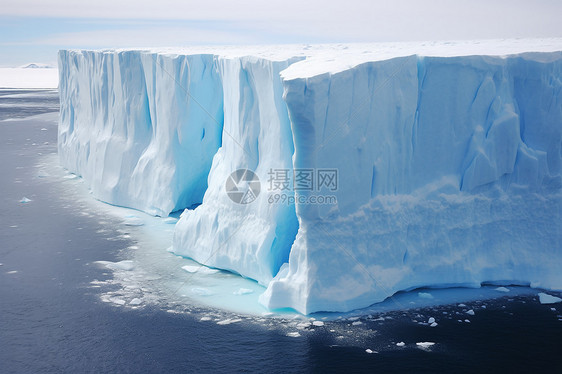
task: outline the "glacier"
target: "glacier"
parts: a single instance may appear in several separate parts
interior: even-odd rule
[[[206,47],[166,50],[59,51],[61,109],[58,150],[63,167],[83,177],[97,199],[164,217],[175,211],[183,211],[174,231],[173,252],[209,266],[228,270],[255,280],[266,288],[259,301],[270,309],[291,308],[305,314],[321,311],[348,311],[377,303],[401,291],[422,287],[479,286],[486,281],[496,284],[525,284],[550,290],[562,290],[562,220],[562,39],[431,43],[413,43],[263,47]],[[300,171],[334,171],[337,184],[310,189],[282,188],[283,201],[272,187],[272,171],[280,172],[294,181]],[[257,175],[261,189],[244,205],[230,199],[227,182],[234,171],[248,169]]]

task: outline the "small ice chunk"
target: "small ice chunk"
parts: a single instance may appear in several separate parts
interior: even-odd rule
[[[324,322],[320,321],[315,321],[311,323],[314,324],[312,325],[319,327],[324,326]]]
[[[215,294],[211,291],[205,288],[199,287],[195,287],[190,290],[195,294],[201,296],[211,296]]]
[[[431,347],[432,346],[436,344],[433,342],[417,342],[416,344],[418,347],[426,349]]]
[[[122,299],[115,297],[111,297],[110,300],[112,302],[115,304],[120,305],[125,305],[126,303],[126,301]]]
[[[466,307],[466,305],[462,303],[457,305],[459,306],[457,307]]]
[[[562,300],[561,298],[557,297],[544,293],[538,293],[540,303],[543,304],[552,304],[561,302]]]
[[[496,290],[495,291],[507,293],[507,292],[511,292],[510,291],[508,288],[504,287],[498,287],[494,289]]]
[[[434,298],[432,294],[424,292],[419,292],[418,295],[418,297],[426,299],[432,299]]]
[[[63,177],[65,179],[76,179],[77,177],[77,175],[73,174],[69,174]]]
[[[26,197],[24,197],[18,202],[23,203],[28,203],[32,201],[32,200]]]
[[[362,325],[362,322],[360,321],[354,321],[356,322],[352,322],[352,324],[353,326]]]
[[[43,131],[47,131],[47,128],[42,128],[39,130]]]
[[[551,311],[556,312],[557,312],[556,308],[551,308],[550,307]],[[0,266],[2,265],[1,263]]]
[[[228,325],[234,323],[240,322],[243,320],[239,318],[235,318],[237,319],[228,319],[217,322],[218,325]]]
[[[366,353],[370,354],[377,353],[379,352],[375,351],[374,351],[370,349],[366,349],[366,351],[365,349]]]
[[[469,323],[471,322],[469,319],[465,319],[464,322]]]
[[[205,316],[201,318],[200,321],[208,321],[212,320],[212,318],[207,316]]]
[[[431,323],[430,327],[435,327],[439,324],[435,322],[434,322],[432,323]]]
[[[142,300],[138,298],[136,298],[132,299],[129,303],[131,305],[140,305],[142,302]]]
[[[238,290],[233,292],[234,295],[243,295],[250,294],[254,292],[252,289],[242,288],[241,288]]]
[[[219,272],[219,270],[206,267],[202,265],[184,265],[186,266],[182,266],[182,269],[190,273],[209,274],[214,274],[218,272]]]
[[[129,271],[134,269],[134,265],[133,261],[129,260],[124,260],[119,262],[101,261],[97,261],[94,263],[98,263],[103,265],[107,268],[113,270],[120,270]]]
[[[129,216],[128,218],[127,216],[123,222],[124,225],[129,226],[140,226],[144,225],[144,224],[143,220],[138,217],[134,216]]]
[[[19,272],[16,270],[12,270],[14,271],[9,271],[5,273],[7,274],[15,274]]]
[[[475,313],[473,309],[468,310],[466,313],[469,315],[473,315],[471,316],[475,315]]]
[[[430,317],[428,320],[428,323],[431,324],[435,322],[435,318],[434,317]]]
[[[293,338],[299,337],[301,336],[299,332],[290,332],[286,334],[288,335],[286,336],[291,337],[295,337]]]
[[[400,342],[396,343],[396,346],[400,347],[404,347],[405,345],[405,343],[403,342]]]

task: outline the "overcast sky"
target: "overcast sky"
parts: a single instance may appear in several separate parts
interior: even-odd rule
[[[0,0],[0,66],[15,66],[30,62],[55,62],[57,50],[63,48],[93,48],[183,46],[193,44],[254,44],[440,40],[540,37],[562,37],[562,0],[375,0],[320,1],[316,0],[203,0],[199,1],[157,0],[147,2],[138,0],[95,0],[88,2],[61,0]]]

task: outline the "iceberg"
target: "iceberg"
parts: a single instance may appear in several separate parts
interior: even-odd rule
[[[562,203],[562,39],[470,42],[262,47],[204,47],[182,50],[96,51],[60,51],[59,56],[61,111],[59,130],[59,153],[63,166],[84,179],[98,199],[165,217],[173,211],[184,210],[175,227],[172,251],[213,268],[225,269],[255,280],[267,288],[259,302],[271,309],[291,308],[305,314],[321,311],[351,311],[383,300],[400,291],[422,287],[479,286],[486,281],[496,284],[526,284],[550,290],[562,290],[561,214]]]

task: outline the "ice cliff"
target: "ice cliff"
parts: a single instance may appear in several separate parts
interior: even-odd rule
[[[482,282],[525,283],[548,289],[562,289],[562,52],[562,40],[509,41],[383,45],[326,46],[238,49],[220,48],[180,51],[60,51],[59,56],[61,106],[59,152],[63,166],[84,177],[98,199],[163,216],[202,202],[198,208],[184,211],[174,233],[174,252],[210,266],[227,269],[253,279],[268,287],[259,300],[268,308],[292,308],[306,314],[317,311],[347,311],[381,301],[399,291],[425,286],[441,287],[459,285],[478,287]],[[248,169],[258,175],[260,188],[244,203],[233,201],[229,183],[233,171]],[[296,175],[310,171],[316,186],[296,189]],[[320,171],[331,171],[332,183],[320,187]],[[290,188],[276,179],[288,177]],[[247,189],[248,182],[235,185]]]

